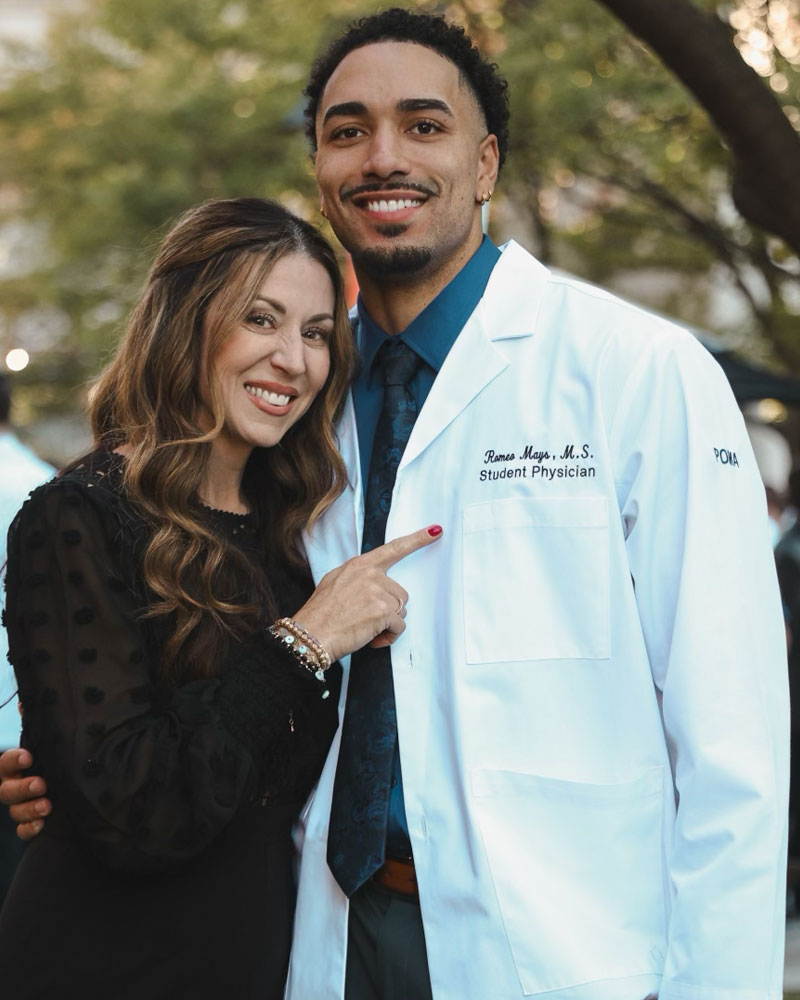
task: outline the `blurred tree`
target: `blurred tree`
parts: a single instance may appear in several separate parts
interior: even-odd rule
[[[511,204],[496,206],[497,222],[528,240],[543,259],[633,296],[697,326],[716,329],[760,358],[780,361],[789,370],[800,373],[800,265],[798,247],[772,234],[793,235],[788,223],[795,211],[796,165],[800,147],[800,3],[796,0],[744,0],[721,8],[712,0],[672,4],[617,0],[465,0],[449,9],[495,54],[511,83],[513,152],[502,188]],[[683,45],[689,61],[716,63],[705,71],[714,84],[698,85],[694,98],[609,9],[636,7],[637,29],[650,12],[649,33],[658,40],[659,16],[667,18],[672,58],[677,62]],[[751,203],[764,205],[775,192],[778,217],[771,225],[765,212],[748,222],[741,212]],[[737,124],[742,154],[733,161],[725,143],[734,139],[717,128],[749,116],[749,125]],[[715,51],[696,26],[699,21],[715,39]],[[745,154],[764,169],[743,169]]]
[[[668,6],[657,0],[600,0],[608,9],[652,48],[662,61],[683,82],[709,114],[731,151],[734,203],[748,220],[782,238],[800,255],[800,202],[797,198],[797,180],[800,175],[800,140],[783,110],[731,42],[730,17],[725,24],[716,12],[709,14],[688,0],[672,0]],[[737,11],[733,21],[748,29],[740,45],[754,50],[754,66],[762,65],[781,91],[785,76],[776,82],[777,71],[768,53],[781,48],[781,41],[794,57],[800,55],[800,22],[788,23],[797,6],[758,0]],[[754,12],[760,10],[768,25],[770,10],[781,10],[782,18],[773,22],[780,35],[777,43],[755,23]]]
[[[300,125],[298,103],[321,27],[330,16],[353,17],[355,5],[347,0],[307,0],[302,4],[271,4],[258,0],[86,0],[79,10],[53,15],[47,49],[36,58],[19,48],[9,53],[11,64],[0,100],[0,232],[9,258],[0,283],[2,310],[1,344],[28,347],[35,360],[20,379],[36,384],[38,408],[69,406],[68,396],[111,348],[148,263],[149,251],[168,222],[187,207],[209,197],[251,194],[276,196],[296,211],[316,216],[315,186]]]
[[[9,258],[0,280],[0,344],[28,347],[35,359],[26,373],[34,409],[71,407],[75,385],[107,354],[144,272],[151,247],[168,219],[202,198],[248,193],[274,196],[311,218],[317,218],[316,192],[300,123],[301,92],[310,62],[321,43],[362,10],[361,0],[311,0],[293,5],[247,0],[84,0],[82,11],[54,18],[47,50],[37,59],[18,51],[0,93],[0,238]],[[738,336],[762,335],[754,350],[800,372],[798,262],[797,249],[745,220],[731,194],[731,159],[710,116],[631,31],[609,13],[610,0],[453,0],[445,13],[465,24],[510,80],[513,151],[492,212],[495,236],[517,235],[546,261],[612,287],[696,325]],[[753,66],[768,103],[800,129],[800,0],[734,0],[718,11],[714,0],[679,0],[725,31],[726,59]],[[732,74],[729,99],[735,119],[743,101]],[[721,72],[715,99],[724,106],[726,74]],[[750,192],[762,189],[752,169],[746,175]],[[722,311],[718,302],[731,300],[738,308]],[[784,130],[783,140],[790,149],[795,134]],[[638,0],[636,6],[675,8]]]

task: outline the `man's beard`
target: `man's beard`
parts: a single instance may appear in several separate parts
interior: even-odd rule
[[[401,279],[417,274],[427,268],[431,260],[432,254],[430,249],[425,247],[397,247],[392,249],[367,248],[356,252],[352,255],[355,267],[375,277]]]

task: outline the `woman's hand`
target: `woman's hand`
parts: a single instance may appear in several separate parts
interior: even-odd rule
[[[304,628],[321,644],[334,660],[366,645],[384,646],[392,644],[405,629],[405,605],[409,595],[405,589],[387,575],[387,571],[398,561],[433,542],[442,535],[440,526],[431,526],[393,540],[369,552],[349,560],[324,576],[308,601],[293,617]]]
[[[23,777],[21,771],[33,766],[33,758],[26,749],[12,749],[4,752],[0,757],[0,803],[9,807],[12,820],[18,824],[17,835],[24,840],[30,840],[42,830],[43,818],[49,814],[51,807],[49,800],[45,798],[46,786],[44,779],[38,776]]]

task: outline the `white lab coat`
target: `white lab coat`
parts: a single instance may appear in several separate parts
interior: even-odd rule
[[[720,368],[689,333],[596,289],[552,274],[513,242],[505,247],[482,299],[448,355],[413,430],[397,474],[387,539],[435,522],[444,525],[443,539],[398,564],[392,574],[409,592],[407,630],[391,649],[407,813],[435,1000],[509,1000],[546,994],[547,1000],[639,1000],[657,992],[662,1000],[779,1000],[782,980],[788,763],[788,705],[785,643],[761,484],[739,412]],[[341,1000],[344,981],[347,903],[326,867],[325,844],[338,736],[306,813],[289,1000]],[[353,407],[343,417],[340,445],[354,482],[306,540],[316,578],[360,551],[363,500]]]

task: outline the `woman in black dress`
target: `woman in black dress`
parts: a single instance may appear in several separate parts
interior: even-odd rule
[[[47,784],[54,811],[24,857],[0,919],[0,988],[8,998],[280,1000],[285,977],[294,905],[292,825],[319,772],[336,728],[340,669],[333,660],[385,632],[382,642],[401,632],[405,592],[365,558],[354,560],[325,577],[315,592],[302,553],[301,533],[340,493],[346,473],[334,446],[333,425],[342,408],[354,360],[339,274],[331,249],[313,228],[269,201],[242,199],[206,203],[184,216],[165,239],[116,357],[94,386],[90,410],[98,449],[30,497],[9,534],[6,622],[24,716],[24,740]]]

